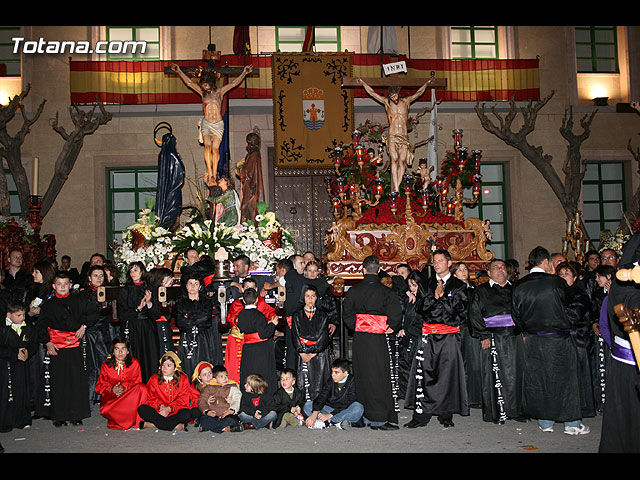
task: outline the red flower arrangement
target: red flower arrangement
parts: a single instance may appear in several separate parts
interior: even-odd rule
[[[369,207],[363,214],[363,215],[356,223],[356,225],[377,224],[375,225],[388,224],[406,224],[405,214],[406,198],[401,195],[397,200],[397,214],[400,218],[393,215],[390,206],[390,200],[387,200],[373,207]],[[426,215],[422,218],[423,208],[419,203],[411,201],[412,211],[416,213],[413,218],[417,224],[432,223],[443,225],[451,224],[464,226],[464,222],[439,212],[434,212],[428,209]]]

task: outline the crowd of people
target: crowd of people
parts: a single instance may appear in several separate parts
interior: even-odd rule
[[[601,451],[638,451],[638,441],[626,439],[622,409],[638,408],[638,378],[628,371],[636,365],[623,329],[614,318],[610,292],[615,289],[620,257],[614,250],[588,251],[583,265],[538,246],[528,256],[529,273],[520,278],[519,263],[512,259],[490,261],[487,270],[472,272],[465,262],[454,263],[446,250],[434,250],[431,264],[418,271],[402,263],[391,276],[382,270],[377,256],[364,258],[362,279],[343,291],[334,287],[311,251],[278,261],[273,277],[250,274],[250,259],[243,254],[233,260],[233,278],[225,283],[227,296],[220,305],[219,284],[214,278],[214,261],[192,249],[185,252],[179,280],[166,268],[147,269],[140,261],[129,264],[124,282],[119,281],[117,268],[102,255],[94,254],[78,273],[65,255],[58,266],[54,259],[41,259],[29,273],[23,269],[20,250],[9,252],[9,269],[0,272],[0,312],[6,319],[0,334],[0,431],[29,427],[35,417],[49,419],[56,427],[79,424],[97,410],[114,430],[153,428],[167,430],[195,428],[218,433],[284,427],[397,430],[401,402],[413,414],[403,428],[425,428],[434,415],[444,428],[454,428],[454,415],[469,415],[471,407],[479,409],[484,421],[495,423],[536,421],[542,432],[551,432],[558,423],[568,435],[587,435],[591,429],[582,420],[604,413]],[[334,338],[348,331],[351,342],[350,360],[335,354]],[[106,286],[118,287],[117,301],[108,303],[99,291]],[[637,290],[625,284],[617,298],[633,303]],[[170,301],[160,296],[161,287],[179,287],[179,295]],[[619,395],[622,379],[630,379],[625,395]],[[637,262],[634,249],[624,263]]]

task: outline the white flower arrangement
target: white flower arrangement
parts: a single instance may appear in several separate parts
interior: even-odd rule
[[[163,264],[165,260],[171,258],[173,251],[173,233],[161,226],[153,210],[149,206],[139,212],[138,221],[127,228],[122,237],[123,244],[114,248],[114,260],[121,270],[134,261],[141,261],[148,271],[158,265]]]

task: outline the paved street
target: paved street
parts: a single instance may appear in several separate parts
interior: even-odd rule
[[[375,431],[368,428],[339,431],[335,429],[310,430],[303,427],[272,430],[247,431],[240,433],[213,434],[209,432],[200,432],[192,427],[186,432],[166,432],[153,430],[110,431],[106,427],[106,421],[96,412],[79,427],[70,426],[55,428],[50,421],[39,419],[29,428],[0,434],[0,440],[7,453],[157,453],[161,452],[190,453],[196,452],[277,453],[289,452],[312,453],[568,453],[597,453],[600,436],[602,416],[583,421],[591,428],[591,434],[575,437],[564,434],[562,426],[557,424],[554,433],[542,433],[535,422],[521,423],[509,421],[504,425],[489,424],[482,421],[480,411],[473,408],[469,417],[454,416],[455,428],[443,429],[435,418],[427,427],[415,429],[400,428],[397,432]],[[400,425],[410,420],[410,411],[401,408]]]

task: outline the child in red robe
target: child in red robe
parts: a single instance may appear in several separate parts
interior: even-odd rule
[[[138,426],[141,420],[137,411],[139,406],[147,400],[147,391],[146,386],[142,381],[140,365],[137,359],[133,358],[130,352],[128,341],[116,337],[111,344],[111,353],[101,367],[100,372],[95,388],[96,393],[100,395],[100,414],[107,419],[107,428],[115,430],[126,430]]]

